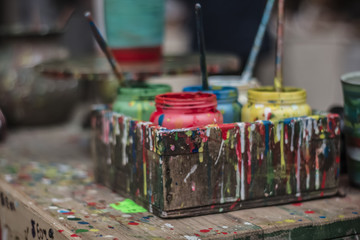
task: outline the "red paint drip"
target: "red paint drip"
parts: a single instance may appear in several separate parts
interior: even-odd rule
[[[59,233],[61,233],[65,230],[58,230]]]
[[[296,206],[302,206],[302,203],[294,203],[291,205]]]
[[[201,230],[200,231],[200,232],[205,233],[207,233],[211,231],[207,229],[203,229]]]
[[[235,202],[231,205],[229,209],[232,210],[240,200],[240,198],[239,198],[235,201],[237,202]]]
[[[234,232],[234,234],[237,234],[237,232]]]
[[[64,212],[61,214],[66,215],[74,215],[74,212]]]
[[[128,225],[134,225],[135,226],[140,224],[136,222],[135,222],[129,222]]]
[[[222,138],[223,140],[227,140],[227,133],[229,130],[234,128],[235,124],[225,124],[227,125],[222,125],[221,128],[222,134]]]
[[[314,214],[316,212],[312,211],[308,210],[310,211],[305,211],[306,214]]]
[[[336,163],[340,163],[340,156],[336,156]]]
[[[215,207],[215,205],[213,205],[212,204],[211,209],[214,209]]]
[[[326,178],[326,172],[324,171],[323,173],[321,187],[323,190],[325,188]]]
[[[87,205],[90,206],[96,206],[96,202],[88,202]]]
[[[214,228],[209,228],[207,229],[212,230]]]
[[[227,235],[229,233],[225,232],[222,232],[222,234]]]
[[[200,235],[196,233],[194,235],[198,237],[200,237]]]
[[[80,237],[80,236],[76,234],[72,234],[71,237]]]

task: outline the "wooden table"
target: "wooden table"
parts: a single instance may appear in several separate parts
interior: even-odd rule
[[[34,129],[24,129],[10,132],[7,141],[0,145],[0,169],[1,173],[0,188],[0,239],[99,239],[190,239],[260,239],[264,238],[281,239],[313,239],[336,238],[358,239],[360,230],[360,190],[349,187],[345,178],[340,189],[347,195],[300,203],[237,211],[228,213],[173,220],[163,220],[147,212],[139,213],[124,213],[113,208],[108,204],[117,203],[126,199],[106,188],[93,183],[89,142],[90,133],[79,128],[74,123],[69,125]]]

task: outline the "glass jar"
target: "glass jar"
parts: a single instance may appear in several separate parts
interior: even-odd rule
[[[219,86],[210,86],[210,90],[202,90],[202,86],[190,86],[183,89],[184,92],[200,92],[211,93],[216,95],[218,106],[217,104],[217,109],[222,113],[223,117],[223,123],[229,123],[240,122],[241,116],[241,104],[237,100],[238,96],[238,92],[235,87]]]
[[[150,115],[155,109],[155,95],[171,92],[171,87],[167,85],[161,84],[133,84],[129,87],[125,87],[119,88],[117,97],[112,107],[114,112],[117,112],[133,118],[135,120],[149,121]]]
[[[291,87],[284,87],[283,92],[276,92],[273,87],[262,87],[254,89],[250,89],[248,92],[248,102],[242,109],[242,122],[253,122],[257,120],[273,120],[271,121],[287,118],[305,116],[311,115],[311,110],[310,106],[306,102],[306,91],[303,89]]]
[[[223,124],[223,119],[222,114],[216,109],[217,103],[215,94],[203,93],[199,92],[195,93],[187,92],[189,93],[169,93],[156,96],[155,102],[156,104],[156,111],[151,115],[150,120],[152,122],[168,129],[186,128],[195,127],[201,127],[210,124]]]

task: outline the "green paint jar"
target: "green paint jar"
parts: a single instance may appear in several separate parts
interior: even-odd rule
[[[129,87],[119,88],[117,97],[113,105],[113,111],[120,113],[133,118],[135,120],[149,121],[150,116],[155,110],[155,96],[164,93],[171,92],[171,88],[169,85],[159,84],[133,84]]]
[[[341,76],[341,80],[343,92],[344,102],[344,122],[345,146],[346,150],[347,166],[349,178],[352,183],[360,187],[360,72],[353,72]]]

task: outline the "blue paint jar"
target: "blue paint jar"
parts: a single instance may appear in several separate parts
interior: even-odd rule
[[[242,106],[238,101],[238,92],[236,88],[234,87],[210,86],[210,90],[203,91],[201,86],[188,86],[190,87],[186,87],[182,90],[185,92],[197,92],[201,91],[202,92],[215,94],[217,98],[218,105],[217,109],[222,113],[223,117],[223,122],[225,123],[229,123],[240,122],[241,116],[241,110]]]

